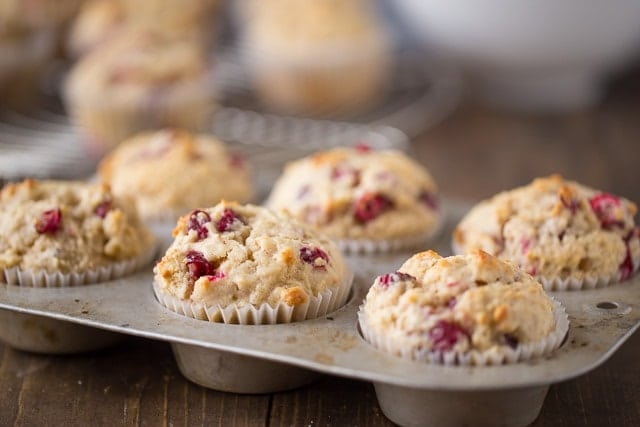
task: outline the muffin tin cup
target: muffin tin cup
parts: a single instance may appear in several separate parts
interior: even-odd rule
[[[412,389],[383,383],[374,383],[375,392],[380,406],[385,416],[398,425],[409,427],[420,427],[424,426],[451,427],[465,426],[484,427],[504,426],[508,427],[527,426],[534,422],[539,414],[548,391],[549,385],[515,389],[461,392],[454,392],[439,390]]]
[[[85,285],[104,282],[123,277],[136,271],[150,262],[156,253],[155,242],[151,247],[140,255],[134,258],[117,262],[97,268],[97,269],[78,272],[63,273],[59,272],[49,273],[43,270],[36,270],[22,269],[16,267],[0,270],[0,283],[5,283],[9,285],[40,288],[53,288]]]
[[[554,313],[555,329],[538,341],[520,345],[515,348],[503,346],[484,351],[473,350],[466,352],[449,351],[445,352],[437,352],[421,351],[397,347],[393,340],[378,334],[367,326],[366,316],[361,305],[358,315],[360,329],[365,339],[378,349],[404,358],[422,362],[435,363],[451,366],[467,366],[472,365],[476,366],[499,365],[506,363],[514,363],[528,360],[550,354],[561,345],[569,330],[569,321],[567,313],[560,302],[552,298],[554,306]]]
[[[50,354],[70,354],[98,350],[115,344],[122,340],[123,335],[96,328],[30,314],[16,312],[0,309],[0,340],[17,349],[30,352]],[[36,291],[47,294],[57,288],[61,291],[90,284],[103,284],[107,281],[125,277],[148,264],[153,258],[156,252],[154,247],[133,259],[120,262],[91,271],[65,274],[59,273],[49,274],[43,271],[22,270],[15,268],[0,271],[0,283],[5,283],[9,286],[32,288]]]
[[[123,340],[125,336],[121,334],[50,318],[0,309],[0,341],[18,350],[46,354],[71,354],[99,350],[113,345]]]
[[[228,392],[247,394],[257,394],[278,392],[298,388],[317,380],[321,375],[316,372],[281,363],[269,361],[263,359],[190,345],[177,343],[172,343],[172,349],[179,369],[186,378],[195,383],[208,388]]]
[[[167,293],[162,290],[154,280],[153,287],[154,293],[159,303],[168,309],[179,314],[201,320],[230,324],[253,325],[261,325],[296,322],[319,317],[336,310],[346,303],[353,280],[353,274],[349,272],[336,289],[328,289],[308,298],[307,302],[293,306],[283,303],[273,306],[266,303],[256,306],[249,304],[242,306],[235,304],[223,307],[219,305],[213,306],[181,299]]]

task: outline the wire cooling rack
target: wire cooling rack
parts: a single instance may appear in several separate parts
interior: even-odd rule
[[[457,78],[441,65],[424,61],[421,57],[411,54],[403,54],[398,57],[396,78],[384,102],[361,115],[348,118],[332,117],[320,119],[279,115],[260,110],[260,105],[252,97],[252,92],[241,63],[232,52],[221,56],[217,72],[222,93],[222,105],[211,119],[210,131],[242,153],[255,165],[259,165],[258,182],[273,182],[284,162],[303,156],[311,152],[336,146],[365,142],[375,148],[409,149],[409,138],[423,132],[446,116],[456,105],[459,93],[459,86]],[[69,120],[55,94],[43,98],[43,103],[28,113],[0,111],[0,184],[28,177],[70,179],[91,176],[96,166],[86,151],[79,131]]]

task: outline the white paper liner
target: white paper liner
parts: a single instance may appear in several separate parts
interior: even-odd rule
[[[594,289],[600,287],[604,287],[613,284],[622,282],[622,273],[619,271],[609,276],[586,275],[582,278],[572,277],[563,278],[557,277],[550,277],[534,276],[543,286],[546,291],[563,291],[589,289]],[[640,268],[640,258],[634,258],[633,263],[634,268],[630,277],[625,280],[629,280],[637,273]]]
[[[393,252],[404,249],[416,247],[438,236],[442,229],[444,224],[444,212],[440,208],[434,227],[426,233],[414,235],[408,237],[382,240],[366,239],[336,239],[335,241],[340,250],[344,253],[349,254],[363,254],[386,253]]]
[[[201,320],[230,324],[253,325],[262,325],[294,322],[321,317],[341,307],[346,303],[354,276],[352,272],[348,272],[343,281],[337,288],[325,290],[314,297],[310,296],[306,303],[293,306],[283,303],[273,307],[266,303],[256,307],[250,304],[242,306],[235,304],[223,307],[219,305],[211,306],[201,303],[181,299],[162,291],[154,280],[153,287],[158,302],[170,310],[182,315]]]
[[[82,272],[60,273],[62,272],[49,273],[43,270],[23,270],[17,267],[0,270],[0,283],[5,283],[9,285],[28,287],[50,288],[76,286],[105,282],[125,276],[136,271],[150,263],[156,253],[156,243],[154,242],[147,250],[137,257],[103,266],[96,269]]]
[[[542,284],[546,291],[564,291],[588,289],[592,289],[622,282],[622,273],[619,271],[614,274],[608,276],[588,275],[581,277],[574,277],[570,276],[565,278],[557,277],[547,277],[536,275],[532,276]],[[464,253],[456,242],[452,241],[451,246],[453,254],[458,255]],[[632,262],[634,267],[631,277],[637,273],[640,268],[640,258],[634,258]]]
[[[498,365],[528,360],[550,353],[558,348],[562,343],[569,329],[569,321],[567,313],[561,303],[550,296],[554,305],[554,311],[555,329],[540,341],[518,345],[515,349],[505,345],[485,351],[472,350],[464,353],[454,351],[442,352],[419,351],[415,350],[398,348],[389,340],[382,336],[376,335],[374,331],[367,328],[366,317],[361,304],[358,314],[360,329],[366,341],[378,349],[411,360],[454,366],[479,366]]]

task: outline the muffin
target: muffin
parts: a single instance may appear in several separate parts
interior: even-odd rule
[[[174,231],[175,240],[154,269],[154,290],[159,301],[168,308],[186,316],[218,322],[247,324],[284,323],[317,317],[336,309],[345,303],[351,283],[345,264],[337,247],[327,238],[300,223],[262,207],[222,202],[212,208],[196,210],[180,218]]]
[[[98,169],[100,179],[110,185],[114,194],[131,198],[135,202],[140,215],[145,220],[170,220],[173,226],[180,215],[198,207],[215,205],[223,199],[245,202],[250,200],[253,192],[248,165],[239,155],[228,150],[224,144],[213,136],[193,134],[187,131],[172,129],[139,134],[125,141],[103,160]]]
[[[120,1],[116,0],[90,0],[84,4],[71,26],[67,41],[68,49],[74,57],[79,57],[87,53],[112,37],[122,28],[125,22],[125,14]]]
[[[285,210],[294,217],[317,228],[331,237],[340,241],[344,248],[353,251],[389,250],[422,242],[437,229],[440,214],[436,185],[427,170],[402,153],[394,150],[374,150],[364,144],[351,148],[339,148],[317,153],[286,165],[284,172],[275,184],[267,203],[270,208]]]
[[[131,30],[121,32],[118,36],[94,50],[75,65],[67,78],[65,90],[65,100],[73,118],[81,128],[94,155],[99,156],[128,137],[142,130],[166,127],[177,127],[193,130],[199,130],[205,127],[214,108],[214,96],[207,56],[199,43],[187,38],[165,38],[158,34]]]
[[[481,251],[444,258],[431,250],[413,255],[396,272],[379,276],[369,291],[359,313],[359,323],[365,339],[379,349],[409,359],[447,364],[480,365],[513,362],[549,353],[560,345],[568,329],[568,320],[563,308],[547,296],[542,286],[533,277],[511,264]]]
[[[133,1],[120,0],[125,11],[129,25],[164,34],[179,37],[184,35],[199,36],[204,38],[214,35],[216,27],[215,23],[221,0],[141,0]]]
[[[132,271],[148,262],[153,254],[153,237],[140,221],[135,211],[124,201],[115,197],[107,186],[68,181],[43,181],[27,180],[20,183],[6,185],[0,193],[0,282],[30,286],[67,286],[109,280]]]
[[[633,221],[637,206],[628,200],[566,180],[557,175],[536,179],[529,185],[501,193],[478,204],[464,217],[454,231],[453,240],[454,251],[458,253],[467,252],[480,248],[500,258],[514,261],[527,272],[540,280],[549,289],[574,289],[599,286],[629,279],[637,270],[640,263],[640,231]]]
[[[360,110],[374,103],[384,95],[391,70],[391,58],[389,37],[383,23],[377,18],[372,2],[360,0],[263,0],[251,2],[245,23],[243,52],[246,56],[251,77],[260,99],[266,106],[281,112],[310,114],[349,113]]]

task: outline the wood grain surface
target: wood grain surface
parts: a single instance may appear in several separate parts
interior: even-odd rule
[[[392,425],[380,411],[371,384],[328,376],[302,389],[270,395],[238,395],[212,391],[187,382],[178,371],[167,343],[132,338],[117,347],[101,352],[65,357],[34,355],[0,346],[0,426],[231,426],[377,426]],[[526,183],[536,176],[556,172],[578,181],[640,201],[640,72],[613,87],[607,99],[599,108],[563,116],[526,116],[467,106],[413,143],[418,159],[430,168],[445,195],[477,201],[501,190]],[[640,426],[640,336],[636,334],[602,366],[579,378],[552,386],[535,426]]]

